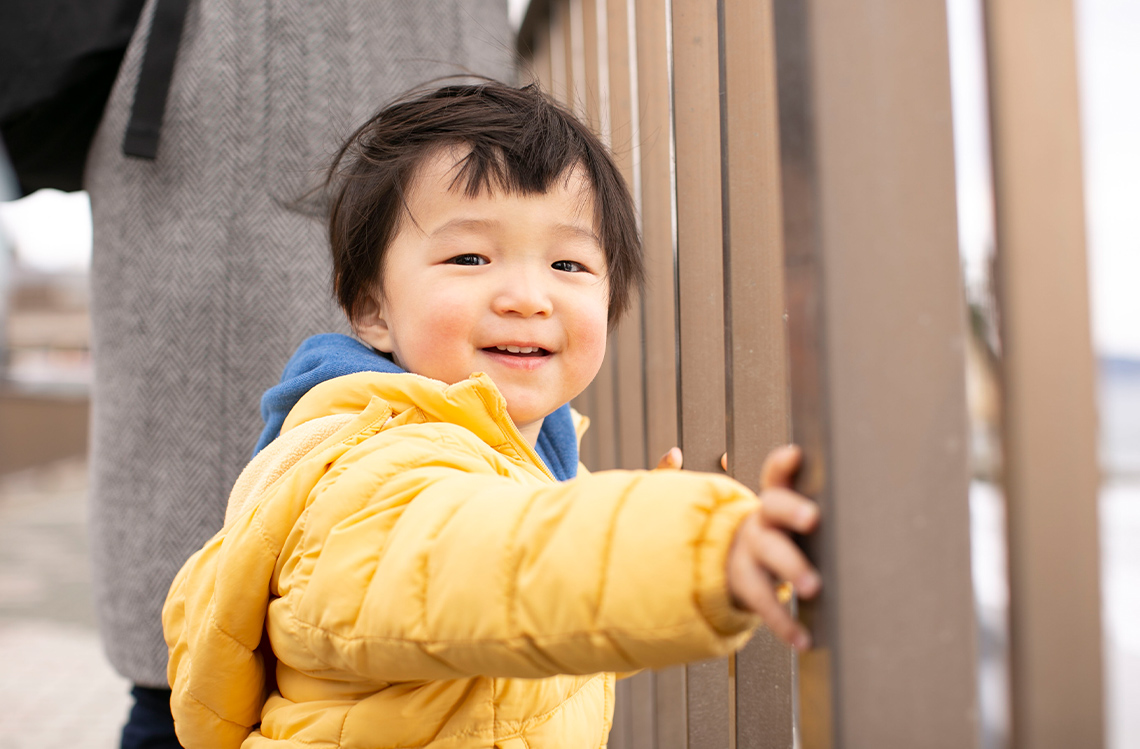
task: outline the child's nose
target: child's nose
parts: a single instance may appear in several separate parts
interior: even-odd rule
[[[495,298],[493,305],[496,313],[505,315],[512,314],[525,317],[538,316],[549,316],[553,310],[552,300],[547,290],[542,283],[521,273],[520,275],[506,282]]]

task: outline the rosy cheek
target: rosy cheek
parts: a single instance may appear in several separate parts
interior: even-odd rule
[[[600,369],[605,354],[607,339],[607,327],[608,321],[605,308],[600,313],[596,312],[583,316],[575,327],[575,335],[581,355],[579,363],[584,375],[592,380]]]
[[[470,333],[473,323],[469,310],[447,295],[425,296],[416,303],[422,314],[417,332],[417,339],[413,344],[416,351],[415,362],[410,363],[416,373],[450,383],[458,382],[471,374],[465,369],[469,366],[468,357],[463,353],[469,344]]]

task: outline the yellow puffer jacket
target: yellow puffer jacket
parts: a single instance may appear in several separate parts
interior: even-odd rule
[[[407,747],[603,747],[612,720],[614,672],[656,667],[727,653],[742,645],[758,621],[732,607],[726,592],[725,559],[735,527],[758,502],[746,488],[725,477],[673,471],[596,473],[558,484],[513,426],[497,388],[482,374],[450,387],[415,375],[363,373],[333,379],[315,387],[292,409],[281,436],[248,466],[233,490],[224,528],[185,564],[173,583],[163,613],[178,739],[189,749],[288,747],[400,748]]]

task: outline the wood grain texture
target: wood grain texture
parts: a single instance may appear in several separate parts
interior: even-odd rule
[[[802,725],[823,731],[802,733],[805,747],[969,747],[977,745],[974,613],[970,576],[967,444],[964,371],[965,314],[959,272],[945,7],[899,0],[775,3],[787,287],[791,348],[793,430],[809,458],[800,487],[820,500],[825,519],[810,549],[824,576],[823,594],[810,608],[818,646],[801,670]]]
[[[1011,739],[1014,748],[1103,747],[1105,742],[1097,499],[1099,473],[1096,450],[1095,366],[1090,335],[1076,50],[1072,2],[987,1],[986,10],[998,287],[1002,342],[1003,444],[1010,578]],[[1064,606],[1057,606],[1058,593],[1063,592]]]
[[[687,469],[720,472],[719,459],[726,449],[725,332],[724,305],[720,55],[718,5],[704,0],[673,0],[672,6],[678,286],[680,389],[680,444]],[[732,689],[728,659],[716,659],[686,666],[687,732],[689,749],[728,749],[734,735]]]

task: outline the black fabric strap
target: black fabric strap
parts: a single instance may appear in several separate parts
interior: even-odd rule
[[[122,148],[123,154],[152,160],[156,158],[161,127],[168,94],[189,0],[157,0],[153,18]]]

